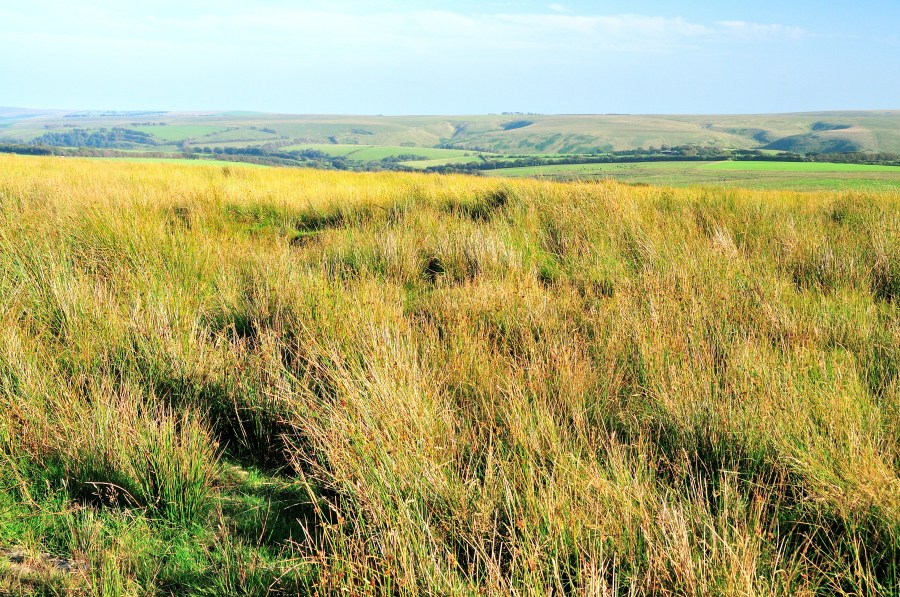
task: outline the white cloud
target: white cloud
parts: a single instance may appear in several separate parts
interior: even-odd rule
[[[717,24],[722,31],[726,32],[730,35],[735,35],[745,40],[753,40],[779,38],[797,39],[806,35],[806,31],[799,27],[795,27],[778,24],[764,24],[741,21],[722,21]]]
[[[193,19],[168,19],[155,21],[158,26],[169,31],[181,31],[190,37],[227,40],[231,43],[251,42],[279,49],[311,50],[339,55],[355,55],[361,60],[381,54],[418,52],[423,59],[432,56],[450,57],[481,52],[533,51],[586,52],[656,52],[679,47],[700,45],[738,37],[744,41],[767,39],[780,35],[795,35],[792,29],[776,25],[730,22],[709,26],[678,18],[630,14],[596,16],[558,13],[530,14],[466,14],[451,11],[425,10],[363,14],[325,10],[281,9],[223,15],[209,14]]]
[[[7,24],[0,27],[8,41],[40,37],[43,44],[72,47],[73,37],[101,48],[104,41],[115,41],[117,48],[132,42],[135,48],[153,46],[190,47],[200,62],[205,47],[218,59],[229,56],[243,61],[262,56],[273,61],[318,61],[327,63],[416,62],[461,62],[475,59],[491,61],[525,58],[550,61],[586,59],[590,56],[670,51],[735,41],[746,43],[799,38],[804,32],[797,27],[736,21],[701,24],[681,18],[634,14],[604,15],[574,14],[561,4],[550,4],[545,13],[478,13],[449,10],[401,9],[395,4],[383,4],[370,9],[330,8],[327,3],[307,3],[305,9],[286,2],[249,6],[244,2],[221,0],[217,3],[201,0],[188,12],[175,10],[168,0],[154,4],[116,9],[116,3],[89,12],[60,0],[37,0],[49,10],[0,11]]]
[[[510,22],[527,26],[533,33],[546,34],[556,32],[569,34],[571,33],[647,41],[668,41],[685,37],[692,37],[709,33],[709,29],[705,26],[689,22],[680,17],[672,18],[631,14],[602,16],[560,15],[531,14],[527,15],[496,15],[491,18],[501,22]]]

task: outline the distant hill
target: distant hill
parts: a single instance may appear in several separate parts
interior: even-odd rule
[[[793,135],[781,138],[766,145],[764,149],[787,151],[798,153],[836,153],[862,151],[887,151],[880,147],[874,130],[857,124],[830,124],[819,121],[811,125],[811,132],[797,135]]]
[[[508,114],[463,116],[363,116],[266,114],[250,112],[123,112],[40,110],[0,107],[0,137],[4,142],[27,143],[46,136],[49,132],[63,134],[76,128],[90,133],[103,128],[122,128],[151,135],[161,151],[177,151],[186,146],[216,148],[257,146],[280,147],[302,144],[362,145],[451,148],[508,154],[547,154],[590,153],[653,147],[695,145],[737,149],[765,149],[800,152],[835,152],[866,151],[900,153],[900,111],[857,111],[751,115],[537,115]]]

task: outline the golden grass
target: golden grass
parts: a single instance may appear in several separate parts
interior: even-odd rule
[[[0,501],[0,543],[55,551],[92,561],[83,586],[96,593],[525,594],[643,594],[742,595],[895,594],[900,576],[900,196],[631,187],[609,183],[562,184],[438,176],[111,163],[52,158],[0,157]],[[58,593],[69,589],[12,579],[9,585]]]

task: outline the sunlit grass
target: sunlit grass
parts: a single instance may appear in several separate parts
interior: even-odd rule
[[[0,592],[127,594],[633,594],[754,595],[895,594],[900,554],[900,195],[660,188],[382,173],[375,174],[0,157],[0,549],[47,552],[89,564],[69,575],[24,575],[0,568]]]

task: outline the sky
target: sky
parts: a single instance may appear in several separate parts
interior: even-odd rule
[[[734,114],[850,109],[900,109],[900,0],[833,2],[803,0],[701,1],[607,1],[383,0],[311,1],[267,0],[0,0],[0,106],[98,110],[246,110],[302,114],[467,114],[510,112],[567,113]]]

